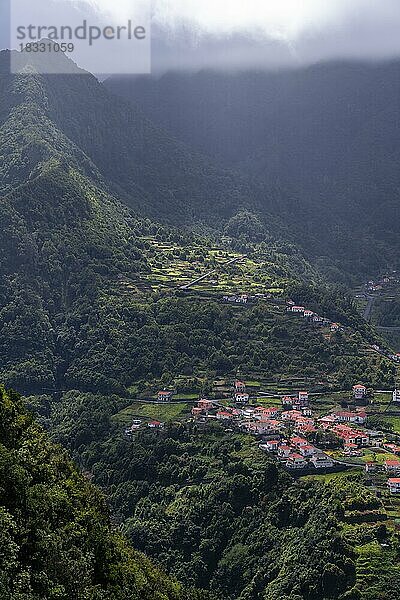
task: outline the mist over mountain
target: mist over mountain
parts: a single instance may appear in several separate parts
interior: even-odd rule
[[[222,167],[235,169],[251,180],[277,187],[281,193],[278,213],[298,231],[299,240],[322,255],[335,256],[352,268],[343,252],[343,248],[351,248],[352,260],[359,263],[358,268],[367,268],[362,257],[368,255],[369,265],[379,266],[381,255],[387,261],[396,261],[397,241],[396,231],[400,216],[399,192],[400,126],[399,117],[400,63],[395,61],[371,65],[360,63],[329,63],[307,68],[266,73],[262,72],[224,73],[208,71],[196,73],[168,73],[160,77],[112,78],[105,83],[108,89],[129,99],[141,108],[149,118],[179,139],[212,158]]]

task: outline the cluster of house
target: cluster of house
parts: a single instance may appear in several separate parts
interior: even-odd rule
[[[395,270],[391,275],[385,275],[376,281],[372,280],[368,281],[365,285],[368,292],[373,292],[380,291],[386,286],[390,283],[398,283],[399,281],[398,277]]]
[[[147,423],[141,419],[135,419],[130,427],[125,430],[125,435],[129,437],[133,436],[133,434],[144,426],[146,426],[150,429],[160,430],[164,429],[165,424],[157,420],[153,420]]]
[[[387,486],[390,493],[395,494],[400,493],[400,460],[396,460],[390,459],[381,464],[372,461],[366,463],[365,468],[366,473],[377,472],[382,471],[388,475]],[[400,448],[398,448],[399,452],[400,455]]]
[[[296,305],[291,299],[287,303],[287,312],[294,314],[301,315],[305,319],[310,322],[318,326],[325,327],[330,327],[332,333],[334,333],[341,330],[343,328],[340,324],[332,322],[329,318],[323,317],[312,311],[303,306]]]

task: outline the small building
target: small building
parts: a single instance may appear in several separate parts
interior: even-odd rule
[[[315,324],[318,325],[322,325],[324,321],[324,318],[316,314],[315,314],[312,319]]]
[[[384,464],[385,470],[388,472],[400,473],[400,460],[386,460]]]
[[[290,396],[286,395],[287,396],[283,396],[281,400],[282,404],[283,407],[286,408],[292,407],[294,403],[294,399]]]
[[[400,455],[400,446],[398,446],[395,444],[386,442],[386,443],[383,444],[383,448],[396,455]]]
[[[206,412],[212,409],[213,408],[213,404],[210,400],[206,399],[202,399],[198,401],[197,405],[201,410]]]
[[[399,494],[400,492],[400,478],[390,478],[387,483],[390,493],[395,494]]]
[[[293,436],[290,440],[291,443],[293,447],[299,448],[302,446],[306,446],[308,445],[308,441],[305,439],[301,437],[297,436]]]
[[[353,412],[347,411],[339,411],[332,415],[337,422],[342,423],[350,423],[365,424],[367,420],[367,413],[364,411]]]
[[[317,451],[317,450],[313,445],[308,444],[300,446],[299,451],[301,455],[305,458],[309,458],[313,456]]]
[[[310,458],[310,461],[316,469],[331,468],[335,465],[332,459],[327,455],[323,453],[319,452],[315,454]]]
[[[294,313],[298,313],[298,314],[302,313],[306,310],[304,306],[297,306],[295,305],[291,307],[291,312]]]
[[[379,470],[379,463],[371,461],[367,461],[364,467],[366,473],[375,472],[378,470]]]
[[[357,456],[361,454],[361,450],[360,452],[359,447],[356,443],[350,442],[345,442],[344,445],[344,451],[346,455],[351,456]]]
[[[290,446],[284,444],[280,444],[278,448],[278,456],[281,458],[288,458],[292,451]]]
[[[234,389],[235,393],[245,393],[246,391],[246,385],[243,381],[237,380],[236,380],[234,385]]]
[[[276,439],[272,440],[268,440],[265,444],[266,447],[268,451],[273,452],[277,452],[280,442],[280,440]]]
[[[335,333],[339,331],[340,329],[340,324],[336,323],[332,323],[330,329],[332,333]]]
[[[336,422],[335,418],[331,415],[328,415],[317,420],[319,424],[322,429],[326,430],[334,426]]]
[[[198,418],[203,415],[204,411],[201,408],[197,407],[193,407],[191,413],[194,418]]]
[[[396,403],[400,403],[400,389],[395,389],[393,393],[393,402]]]
[[[148,423],[148,427],[152,429],[161,429],[164,427],[164,423],[155,420]]]
[[[248,404],[249,400],[249,394],[245,393],[236,393],[235,396],[235,402],[242,404]]]
[[[256,408],[254,412],[255,418],[262,418],[273,419],[277,417],[279,413],[279,409],[276,407],[261,407],[261,406]]]
[[[308,407],[309,401],[309,396],[308,392],[304,391],[300,391],[298,394],[298,402],[301,407]]]
[[[367,395],[367,389],[364,385],[358,384],[354,386],[353,387],[353,395],[356,400],[360,400],[364,399]]]
[[[157,396],[158,402],[170,402],[172,399],[173,394],[171,391],[167,391],[163,390],[165,391],[159,391]]]
[[[232,413],[231,413],[227,411],[218,411],[216,415],[216,418],[219,420],[228,420],[232,419],[233,416]]]
[[[299,454],[295,453],[293,453],[288,456],[286,466],[290,469],[303,469],[307,468],[307,462],[304,457]]]
[[[308,417],[312,417],[312,411],[310,407],[302,407],[301,409],[303,416]]]
[[[309,319],[313,317],[314,316],[314,312],[310,310],[305,310],[303,314],[304,318],[308,318]]]

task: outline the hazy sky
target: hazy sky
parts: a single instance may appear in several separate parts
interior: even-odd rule
[[[266,68],[309,63],[338,58],[373,59],[400,57],[400,0],[80,0],[88,2],[107,12],[119,21],[134,16],[133,6],[138,2],[153,2],[153,70],[181,68],[196,69],[206,67],[237,68],[255,67]],[[0,42],[2,47],[7,45],[7,29],[4,8],[10,0],[0,0],[1,17],[0,24]],[[61,2],[78,0],[56,0]]]

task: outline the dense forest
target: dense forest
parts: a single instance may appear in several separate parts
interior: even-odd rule
[[[0,556],[0,597],[9,600],[71,599],[114,600],[130,598],[134,600],[189,600],[206,598],[193,590],[185,592],[178,583],[167,578],[144,556],[132,550],[112,526],[108,509],[102,495],[74,466],[64,450],[50,442],[47,436],[25,409],[20,396],[0,388],[0,528],[1,551]]]

